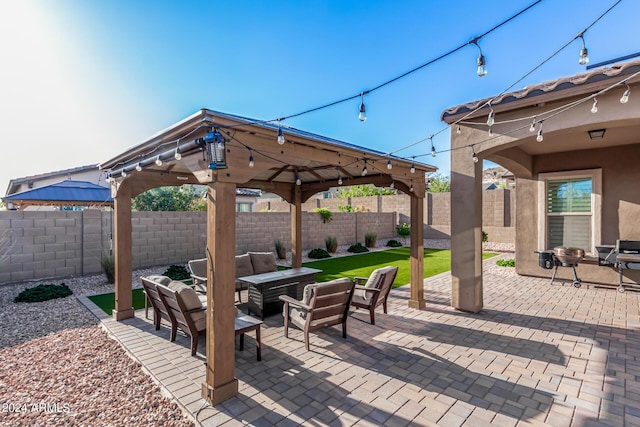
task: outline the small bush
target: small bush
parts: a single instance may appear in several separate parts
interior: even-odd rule
[[[498,266],[507,267],[515,267],[515,259],[506,259],[504,260],[497,260],[496,263]]]
[[[286,259],[286,249],[284,245],[281,240],[277,239],[275,241],[274,239],[274,244],[278,258],[282,260]]]
[[[308,254],[308,257],[313,259],[317,259],[328,258],[332,256],[325,250],[321,248],[314,248],[316,249],[312,249]]]
[[[387,242],[386,246],[391,247],[399,247],[403,246],[402,243],[401,243],[396,240],[392,239]]]
[[[488,242],[488,236],[487,231],[486,233],[483,229],[482,234],[482,242]]]
[[[376,246],[377,238],[377,234],[375,233],[366,233],[365,236],[365,245],[367,248],[371,248]]]
[[[326,250],[331,253],[335,253],[337,250],[337,246],[338,246],[337,242],[337,238],[333,236],[328,236],[325,238],[325,242]]]
[[[347,213],[354,212],[354,208],[350,205],[343,205],[339,204],[338,207],[338,211],[341,212]]]
[[[170,265],[165,271],[162,275],[166,276],[174,280],[184,280],[192,278],[184,265]]]
[[[32,288],[27,288],[14,298],[14,302],[39,302],[66,297],[74,293],[63,282],[59,285],[50,284],[46,285],[42,284]]]
[[[319,213],[322,219],[323,223],[327,223],[331,221],[332,219],[332,213],[329,209],[325,208],[317,208],[313,211]]]
[[[113,256],[104,256],[101,260],[101,264],[103,271],[106,274],[107,282],[112,285],[115,281],[115,261]]]
[[[348,252],[357,253],[367,252],[370,250],[368,249],[360,243],[355,243],[357,244],[352,245],[348,248]]]
[[[406,243],[406,239],[410,234],[410,225],[406,223],[405,223],[398,225],[396,228],[396,232]]]

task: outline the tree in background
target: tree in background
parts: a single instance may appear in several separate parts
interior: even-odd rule
[[[450,192],[451,190],[450,178],[439,173],[429,176],[428,187],[428,192],[435,193],[446,192]]]
[[[381,188],[377,187],[372,184],[367,184],[365,185],[356,185],[344,187],[339,189],[337,193],[338,197],[342,198],[357,197],[361,197],[383,195],[393,195],[398,194],[396,190],[385,188]]]
[[[175,186],[154,188],[139,195],[132,200],[132,209],[139,211],[190,211],[194,202],[194,191],[192,185],[184,185],[179,187]]]

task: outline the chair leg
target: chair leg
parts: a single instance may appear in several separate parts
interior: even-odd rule
[[[177,325],[173,324],[172,325],[171,327],[170,342],[174,342],[176,338],[177,332]]]
[[[242,303],[241,294],[241,290],[239,290],[237,291],[238,297],[239,304],[240,303]]]
[[[343,323],[342,321],[343,338],[347,339],[347,326],[346,319]]]
[[[386,315],[387,313],[387,301],[385,298],[385,301],[383,303],[383,311]]]
[[[375,307],[373,306],[371,306],[369,310],[370,312],[370,320],[372,325],[375,325]]]
[[[287,302],[285,302],[284,305],[283,309],[284,321],[284,334],[285,338],[288,338],[289,315],[289,307]]]
[[[196,333],[191,336],[191,356],[195,356],[196,354],[198,342],[198,337],[200,336]]]
[[[305,347],[307,351],[310,351],[309,336],[309,332],[305,327],[304,335],[305,343]]]

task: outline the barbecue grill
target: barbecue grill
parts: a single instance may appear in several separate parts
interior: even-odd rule
[[[619,283],[618,292],[625,292],[625,285],[637,287],[638,284],[623,281],[623,270],[627,269],[640,270],[640,241],[624,240],[616,240],[615,257],[614,263],[619,272]]]
[[[551,250],[537,252],[539,255],[539,266],[546,269],[554,269],[550,284],[553,284],[557,274],[558,267],[568,267],[572,268],[573,274],[573,286],[577,288],[581,287],[581,279],[578,278],[575,268],[581,260],[582,261],[585,255],[585,251],[579,248],[559,246]]]

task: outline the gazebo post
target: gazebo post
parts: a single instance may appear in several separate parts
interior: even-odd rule
[[[293,194],[293,203],[291,203],[291,231],[292,253],[292,268],[298,268],[302,266],[302,217],[301,213],[302,209],[302,198],[300,186],[295,185],[292,190]]]
[[[410,195],[411,226],[410,231],[410,299],[408,303],[410,308],[419,309],[425,308],[426,304],[424,296],[424,200],[424,196],[420,197],[419,195],[424,195],[424,191],[419,192],[417,191]]]
[[[121,320],[134,317],[134,311],[132,301],[132,225],[131,200],[132,196],[130,180],[123,180],[119,186],[114,201],[114,250],[115,272],[115,307],[112,313],[114,320]]]
[[[235,195],[236,187],[235,183],[217,182],[209,185],[207,203],[207,251],[206,255],[208,260],[207,279],[206,375],[206,381],[202,385],[202,397],[211,404],[215,405],[238,394],[238,382],[235,376],[235,336],[234,332],[235,312],[235,244],[236,238]]]

